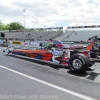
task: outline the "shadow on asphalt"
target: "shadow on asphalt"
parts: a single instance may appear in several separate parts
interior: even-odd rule
[[[69,73],[69,74],[81,77],[85,77],[87,79],[91,80],[95,80],[96,77],[98,77],[99,73],[96,72],[91,69],[87,70],[86,72],[80,73],[75,73],[71,71],[66,72]]]
[[[38,60],[32,60],[34,59],[31,60],[26,58],[16,57],[18,58],[30,61],[36,63],[44,65],[50,65],[48,66],[54,69],[59,70],[62,68],[64,69],[64,68],[69,70],[66,70],[66,73],[68,73],[72,75],[81,77],[85,77],[86,79],[93,80],[100,74],[96,72],[95,73],[94,69],[91,68],[93,67],[88,68],[86,72],[80,73],[73,72],[69,69],[70,68],[65,66],[59,65],[58,65],[51,63]],[[16,56],[10,55],[14,57]]]
[[[87,79],[94,80],[99,74],[95,72],[91,72],[89,77],[87,77]]]

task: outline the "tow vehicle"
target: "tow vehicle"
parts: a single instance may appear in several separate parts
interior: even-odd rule
[[[23,58],[34,60],[38,60],[37,59],[41,61],[50,62],[56,64],[65,65],[63,66],[69,67],[71,71],[81,73],[79,72],[83,72],[87,71],[88,67],[92,67],[95,63],[95,62],[100,60],[99,51],[100,50],[96,50],[95,44],[97,43],[95,42],[91,42],[86,48],[86,50],[70,50],[66,48],[59,48],[55,46],[57,45],[53,44],[49,44],[48,46],[44,47],[42,47],[42,44],[40,44],[41,48],[34,48],[31,46],[26,45],[22,46],[24,45],[8,46],[4,51],[6,55],[10,55],[19,56]],[[95,41],[99,41],[99,37],[98,39]]]

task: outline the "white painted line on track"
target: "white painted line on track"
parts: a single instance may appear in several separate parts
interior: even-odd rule
[[[55,85],[51,83],[49,83],[47,82],[36,78],[25,74],[12,69],[8,68],[4,66],[0,65],[0,68],[2,68],[10,71],[17,74],[25,77],[30,79],[41,83],[54,88],[62,91],[70,94],[78,97],[86,100],[96,100],[96,99],[89,97],[79,93],[69,90],[59,86]]]

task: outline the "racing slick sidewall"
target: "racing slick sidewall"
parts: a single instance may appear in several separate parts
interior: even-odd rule
[[[77,53],[73,55],[72,55],[70,59],[69,58],[69,63],[68,63],[71,70],[71,71],[76,72],[82,72],[86,71],[87,67],[88,69],[89,63],[88,57],[82,54]]]

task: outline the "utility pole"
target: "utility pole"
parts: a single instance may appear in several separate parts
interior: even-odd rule
[[[23,9],[24,15],[24,33],[25,31],[25,16],[26,8]]]

